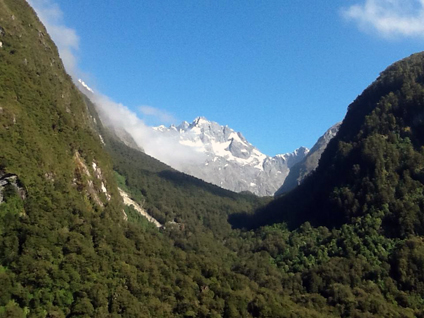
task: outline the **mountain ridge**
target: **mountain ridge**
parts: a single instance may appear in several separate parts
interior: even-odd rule
[[[277,196],[281,195],[290,191],[302,183],[318,166],[320,157],[330,141],[337,133],[341,124],[341,121],[331,127],[321,136],[303,159],[292,167],[282,186],[276,191],[274,195]]]

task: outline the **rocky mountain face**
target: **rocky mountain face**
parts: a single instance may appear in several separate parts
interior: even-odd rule
[[[189,163],[181,168],[184,172],[190,174],[206,181],[236,192],[248,191],[261,196],[271,196],[283,183],[289,172],[291,167],[305,158],[309,151],[306,147],[300,147],[291,153],[281,154],[271,157],[262,153],[245,139],[241,133],[235,131],[227,126],[222,126],[215,122],[209,121],[203,117],[198,117],[192,123],[184,122],[177,126],[172,125],[169,127],[161,126],[153,128],[158,132],[169,138],[173,138],[181,144],[192,148],[198,152],[200,157],[204,158],[201,162]]]
[[[291,168],[289,173],[282,186],[276,191],[275,196],[281,195],[290,191],[302,183],[305,178],[312,172],[317,168],[321,155],[327,146],[329,142],[337,133],[341,124],[341,121],[331,127],[320,137],[316,143],[305,157]]]

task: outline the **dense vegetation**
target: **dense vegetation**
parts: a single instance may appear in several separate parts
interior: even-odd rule
[[[287,263],[292,264],[296,254],[290,254],[294,247],[290,243],[290,236],[308,229],[308,236],[299,241],[307,247],[293,250],[309,258],[307,263],[295,261],[296,269],[300,266],[303,286],[310,292],[317,292],[329,301],[329,292],[338,282],[351,307],[345,314],[350,315],[362,306],[358,298],[366,295],[368,300],[377,295],[382,295],[386,303],[416,309],[415,315],[422,315],[423,278],[422,271],[423,262],[424,182],[424,141],[423,137],[424,121],[424,53],[419,53],[392,65],[349,106],[348,112],[336,137],[332,140],[323,154],[318,169],[301,186],[257,211],[255,215],[237,214],[230,217],[234,226],[256,228],[262,225],[284,222],[291,229],[301,228],[288,233],[284,241],[281,231],[276,231],[279,243],[268,249],[280,268],[294,270]],[[388,316],[393,314],[379,307],[376,311]],[[326,226],[314,228],[308,224]],[[257,231],[263,233],[263,228]]]
[[[251,195],[235,194],[176,171],[148,156],[121,143],[111,131],[103,127],[90,101],[78,92],[65,72],[54,45],[31,9],[24,0],[0,0],[0,110],[0,179],[3,174],[16,175],[21,192],[9,184],[1,189],[4,200],[0,205],[0,317],[351,317],[423,317],[424,274],[424,243],[422,239],[422,175],[422,80],[424,56],[416,55],[391,67],[351,106],[337,139],[330,144],[315,175],[296,191],[262,208],[268,202]],[[166,227],[158,229],[150,224],[131,207],[124,207],[118,193],[117,184]],[[250,225],[242,214],[250,214],[259,209],[254,219],[257,224],[271,224],[249,231],[232,229],[227,219]],[[100,142],[99,133],[104,137],[105,145]],[[123,209],[129,220],[124,222]]]

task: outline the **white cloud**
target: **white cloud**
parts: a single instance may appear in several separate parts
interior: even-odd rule
[[[79,71],[78,73],[77,59],[76,54],[79,48],[79,38],[76,31],[66,26],[63,21],[63,13],[58,5],[54,2],[50,0],[27,0],[28,2],[34,9],[58,48],[60,56],[68,73],[74,77],[78,77]]]
[[[175,124],[176,120],[172,115],[167,112],[151,106],[145,105],[139,107],[139,111],[145,116],[149,116],[157,118],[157,119],[163,123],[171,124],[171,123]]]
[[[361,4],[356,4],[342,10],[342,14],[345,18],[356,22],[362,31],[372,31],[385,38],[411,37],[420,38],[424,38],[424,0],[366,0]]]

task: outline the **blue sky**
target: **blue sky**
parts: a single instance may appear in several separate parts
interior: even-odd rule
[[[424,13],[422,0],[359,0],[339,1],[317,0],[278,1],[178,0],[171,1],[29,0],[39,14],[43,8],[44,22],[49,24],[49,30],[61,50],[61,54],[69,71],[83,78],[88,85],[136,113],[148,125],[179,123],[184,120],[191,121],[199,115],[239,131],[255,146],[267,155],[289,152],[300,146],[312,147],[319,136],[335,123],[343,119],[348,105],[390,64],[413,53],[423,50],[424,38]]]

